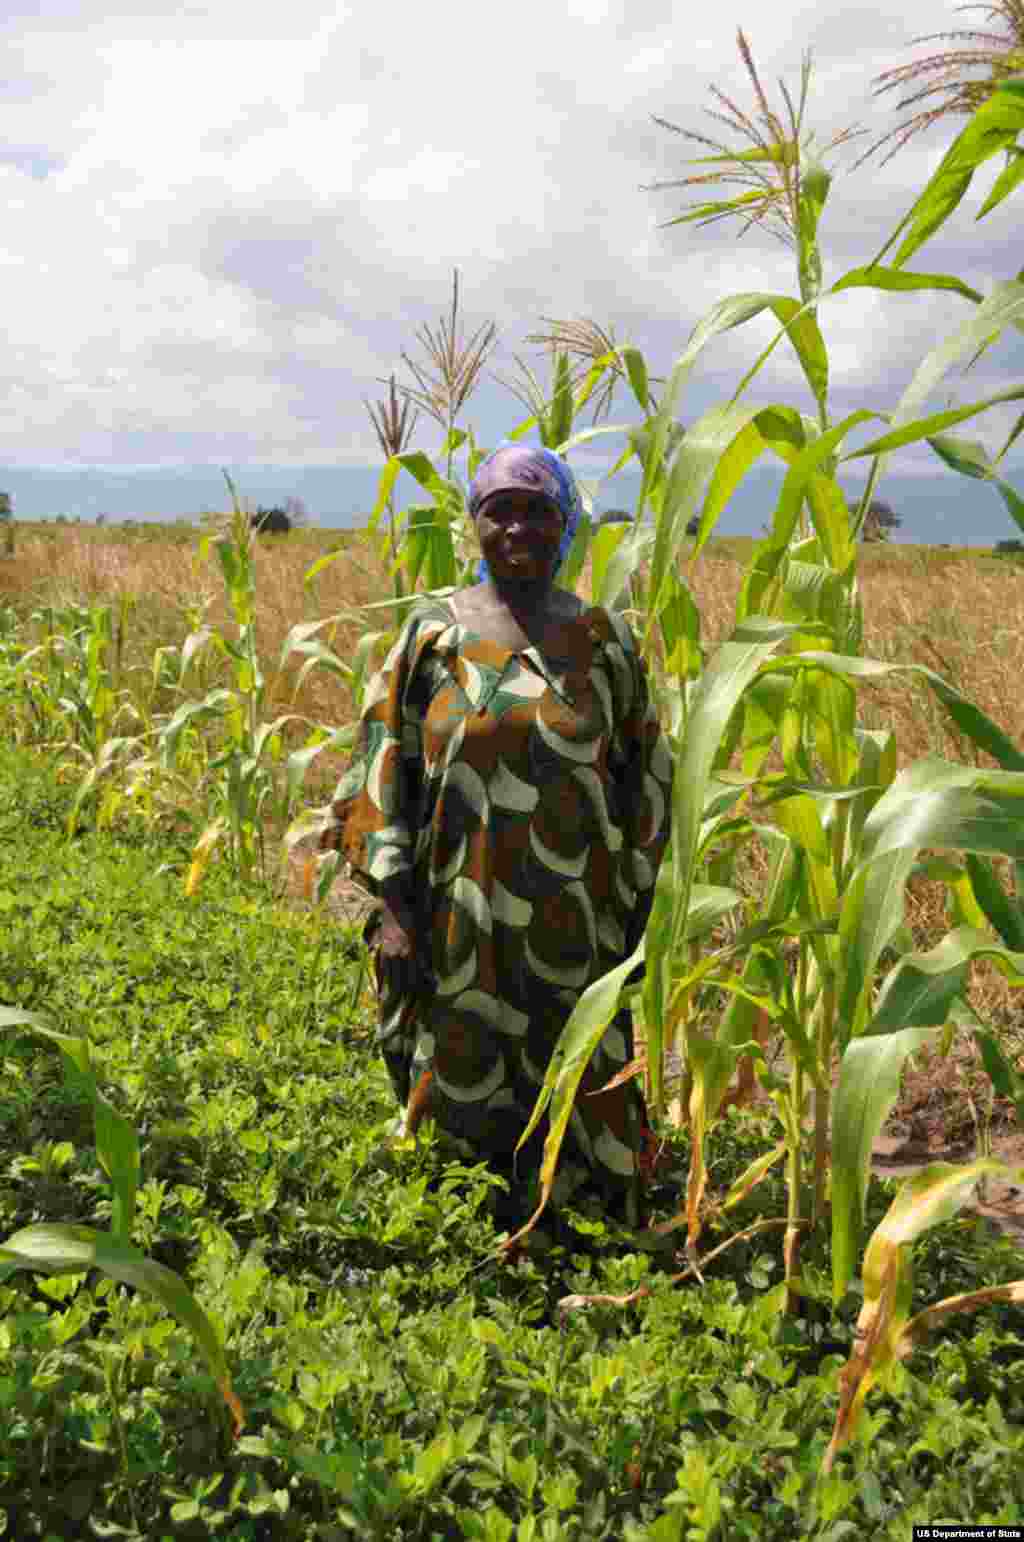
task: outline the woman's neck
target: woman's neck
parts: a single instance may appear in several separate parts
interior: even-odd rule
[[[496,579],[492,573],[485,582],[488,598],[511,611],[514,615],[524,617],[539,616],[550,610],[554,593],[554,582],[549,579]]]

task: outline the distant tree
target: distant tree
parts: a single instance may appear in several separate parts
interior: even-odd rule
[[[249,515],[250,524],[254,530],[261,534],[286,534],[293,528],[293,520],[284,506],[275,506],[268,508],[258,507],[255,513]]]
[[[698,532],[700,523],[700,515],[693,515],[687,523],[686,530],[686,534],[692,536],[696,536]]]
[[[889,540],[889,531],[901,527],[902,521],[889,504],[881,500],[873,499],[867,509],[861,531],[862,539],[866,542],[880,542]]]
[[[611,509],[602,513],[597,522],[598,526],[620,523],[633,523],[633,515],[626,510],[620,509]]]
[[[13,502],[12,496],[6,492],[0,492],[0,523],[5,527],[4,552],[5,556],[14,556],[14,535]]]
[[[58,514],[55,519],[55,524],[62,525],[66,525],[70,522],[67,515],[62,514]]]
[[[998,554],[1003,554],[1024,553],[1024,542],[1017,538],[1012,538],[999,541],[994,548],[994,552]]]
[[[95,522],[97,527],[101,527],[105,525],[107,521],[107,513],[98,513]]]

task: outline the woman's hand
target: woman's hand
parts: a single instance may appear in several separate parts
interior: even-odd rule
[[[376,944],[384,958],[393,959],[404,958],[413,959],[416,951],[413,935],[412,918],[407,912],[385,905],[381,911],[379,928],[376,939]]]
[[[376,960],[378,984],[388,996],[408,997],[411,993],[421,999],[432,993],[433,976],[423,961],[429,954],[417,932],[413,911],[404,898],[392,895],[376,913],[375,924],[367,940]]]

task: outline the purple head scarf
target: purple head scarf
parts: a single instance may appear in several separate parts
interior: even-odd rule
[[[521,488],[542,494],[556,504],[563,515],[564,528],[558,554],[558,568],[563,564],[577,529],[581,511],[581,501],[574,477],[567,462],[555,452],[544,448],[523,446],[506,439],[479,466],[469,488],[468,509],[474,519],[484,500],[499,490]],[[482,580],[490,576],[486,562],[481,559],[477,576]]]

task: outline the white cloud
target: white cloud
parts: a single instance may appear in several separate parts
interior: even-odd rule
[[[710,83],[748,104],[750,86],[735,50],[736,17],[724,11],[701,13],[697,37],[669,0],[520,0],[513,23],[496,31],[493,8],[470,0],[395,11],[361,0],[332,8],[301,0],[272,13],[228,0],[214,7],[45,0],[41,6],[7,9],[0,44],[8,156],[0,155],[0,187],[10,212],[1,264],[5,302],[0,454],[8,463],[252,460],[377,462],[378,451],[363,408],[425,321],[435,326],[450,304],[452,268],[460,268],[466,336],[493,316],[502,330],[494,367],[505,374],[542,317],[590,316],[647,350],[654,373],[667,373],[698,317],[737,290],[794,291],[792,254],[756,230],[738,244],[736,226],[656,228],[682,209],[683,190],[646,191],[640,186],[686,175],[687,141],[652,124],[652,114],[706,133]],[[778,73],[793,82],[805,40],[815,45],[818,75],[810,106],[827,132],[859,117],[881,132],[895,118],[869,103],[870,77],[904,58],[901,44],[935,25],[922,0],[882,17],[873,6],[784,5],[749,31],[763,81],[774,101]],[[941,296],[886,297],[858,292],[822,308],[838,399],[863,391],[881,408],[893,404],[925,348],[960,318],[965,302]],[[948,132],[848,181],[840,174],[823,222],[828,278],[873,256],[950,139]],[[965,212],[925,266],[956,262],[979,288],[1014,271],[1011,216],[1002,209],[978,232]],[[716,340],[694,374],[687,414],[727,392],[775,331],[767,316]],[[810,401],[797,360],[783,343],[756,383],[763,398]],[[485,385],[470,414],[486,442],[523,415],[507,395]]]

